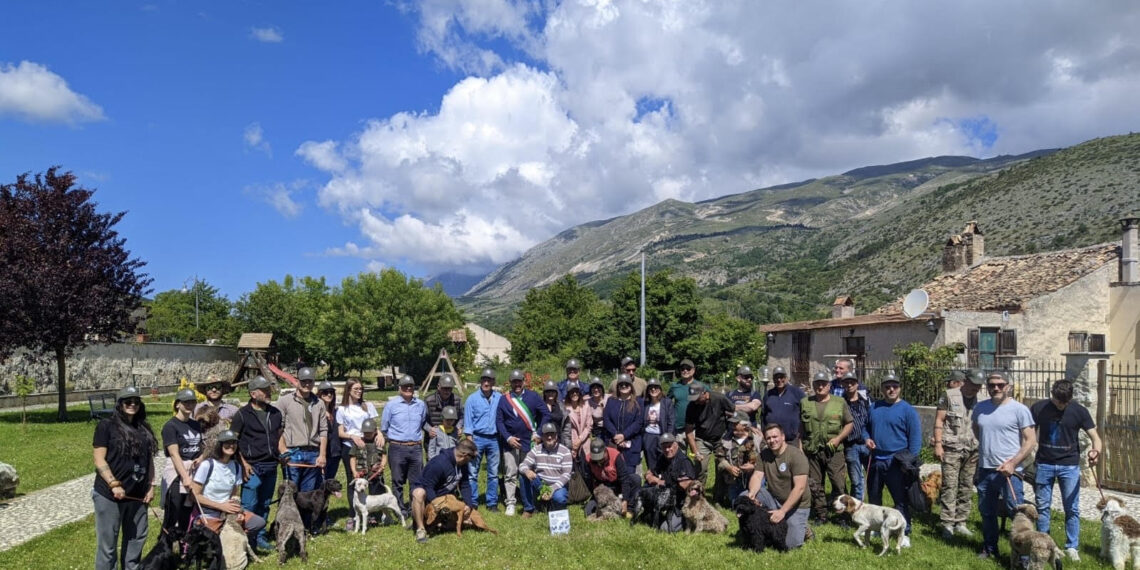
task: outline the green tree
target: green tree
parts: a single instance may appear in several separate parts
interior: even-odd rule
[[[309,363],[314,363],[325,357],[321,352],[322,343],[317,334],[317,326],[321,315],[329,309],[332,293],[324,278],[303,277],[298,280],[287,274],[280,283],[273,280],[258,284],[253,291],[245,294],[237,302],[235,308],[236,317],[243,332],[272,332],[277,345],[280,362],[294,363],[299,358]]]
[[[895,346],[893,352],[898,359],[898,373],[903,387],[903,398],[916,405],[930,405],[936,402],[945,387],[945,381],[954,365],[955,359],[960,347],[958,343],[931,348],[923,343],[915,342],[908,345]]]
[[[148,304],[147,333],[154,340],[172,342],[202,343],[209,339],[218,339],[231,345],[237,338],[237,326],[232,316],[233,305],[217,288],[202,280],[198,280],[187,290],[174,289],[158,293]]]
[[[695,281],[688,277],[673,278],[669,270],[649,274],[646,280],[646,342],[647,364],[659,368],[673,367],[684,356],[679,349],[680,343],[698,332],[701,323],[698,309],[700,302]],[[589,359],[592,365],[605,368],[616,367],[624,355],[637,355],[640,351],[640,273],[631,271],[613,293],[608,317],[599,331],[591,340]]]
[[[531,289],[517,310],[513,330],[508,336],[511,342],[510,354],[512,361],[523,363],[554,357],[560,358],[581,357],[586,353],[589,336],[598,329],[604,317],[604,306],[593,291],[580,286],[573,275],[567,275],[547,287]]]
[[[755,368],[767,362],[766,344],[764,336],[759,330],[756,324],[721,313],[709,313],[702,317],[699,332],[679,342],[677,350],[681,358],[691,358],[702,373],[733,373],[739,365],[745,364]]]

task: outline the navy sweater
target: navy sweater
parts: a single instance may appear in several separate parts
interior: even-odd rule
[[[603,411],[603,429],[607,443],[613,443],[613,438],[619,433],[623,434],[625,440],[631,443],[629,448],[619,447],[620,451],[628,458],[636,456],[641,451],[643,424],[643,410],[636,400],[629,402],[619,400],[611,397],[607,402]]]
[[[443,451],[429,461],[414,484],[415,488],[423,488],[425,492],[425,502],[430,502],[439,496],[453,493],[458,489],[462,499],[465,504],[474,508],[476,505],[472,498],[469,480],[469,472],[466,466],[458,467],[453,449],[448,449]]]

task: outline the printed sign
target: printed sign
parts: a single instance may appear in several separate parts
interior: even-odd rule
[[[548,512],[550,531],[552,535],[565,535],[569,533],[570,529],[570,518],[568,510],[558,510]]]

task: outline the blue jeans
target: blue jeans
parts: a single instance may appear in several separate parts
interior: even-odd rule
[[[537,501],[538,491],[542,484],[542,477],[537,477],[532,481],[524,475],[520,475],[520,483],[519,481],[520,493],[524,512],[534,512]],[[565,509],[568,503],[568,491],[565,486],[552,493],[550,508],[552,510],[560,510]]]
[[[278,462],[253,463],[249,480],[243,485],[241,498],[242,508],[268,520],[269,516],[270,504],[276,489],[277,473]],[[258,540],[265,540],[267,535],[264,528],[258,532]]]
[[[845,448],[845,458],[848,474],[851,484],[851,496],[863,501],[865,488],[864,479],[864,467],[867,463],[869,457],[870,451],[865,444],[848,444]]]
[[[316,468],[302,468],[285,466],[285,478],[296,484],[299,492],[314,490],[318,488],[322,482],[323,470]],[[289,448],[290,456],[289,463],[296,464],[315,465],[319,452],[315,450],[305,450],[296,447]]]
[[[1066,539],[1064,549],[1078,549],[1080,524],[1079,505],[1080,473],[1079,465],[1061,465],[1037,464],[1035,487],[1036,506],[1038,511],[1037,531],[1049,533],[1052,498],[1054,482],[1059,484],[1065,516],[1065,527]]]
[[[983,550],[996,555],[999,535],[998,514],[999,501],[1004,501],[1007,508],[1010,513],[1024,500],[1023,495],[1022,480],[1017,477],[1007,477],[999,473],[994,469],[979,468],[976,477],[977,481],[976,486],[978,493],[978,507],[982,520],[983,542]],[[1010,487],[1011,483],[1015,497],[1010,497]]]
[[[867,475],[867,502],[874,505],[882,505],[882,493],[884,485],[890,493],[896,509],[900,511],[906,521],[905,533],[909,536],[911,532],[911,518],[904,476],[900,467],[894,465],[893,456],[881,459],[877,458],[871,462],[871,467]]]
[[[500,461],[500,450],[497,436],[486,437],[475,434],[472,438],[477,448],[477,454],[468,464],[471,492],[474,502],[478,503],[478,476],[482,459],[486,457],[487,471],[485,504],[493,509],[498,503],[498,476]]]

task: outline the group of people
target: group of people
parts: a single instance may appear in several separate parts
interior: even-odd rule
[[[882,398],[871,402],[849,359],[836,362],[832,375],[815,374],[808,394],[792,383],[782,366],[772,369],[772,385],[762,393],[754,390],[755,375],[747,365],[736,369],[737,388],[726,395],[697,381],[694,362],[682,360],[677,381],[666,387],[657,380],[637,377],[637,362],[625,357],[619,375],[607,386],[599,378],[583,379],[580,362],[569,360],[562,381],[545,381],[540,393],[526,388],[527,377],[520,369],[510,372],[507,391],[498,390],[495,370],[483,369],[478,388],[461,402],[453,376],[443,373],[434,392],[421,400],[410,376],[398,380],[399,394],[377,411],[356,379],[346,381],[340,401],[331,382],[317,383],[314,369],[300,368],[297,389],[272,402],[273,383],[260,376],[248,382],[249,401],[240,408],[222,400],[230,384],[213,377],[198,385],[205,402],[192,389],[176,393],[173,417],[161,428],[161,448],[146,418],[146,409],[136,387],[120,390],[112,417],[97,425],[94,438],[97,568],[115,568],[119,533],[123,534],[120,562],[139,559],[146,536],[146,506],[153,494],[153,457],[159,448],[168,457],[161,478],[167,525],[185,527],[193,511],[215,529],[227,513],[239,515],[253,545],[271,549],[264,527],[280,470],[302,491],[313,490],[344,467],[347,484],[364,477],[380,493],[387,472],[401,510],[414,521],[417,541],[425,542],[424,507],[443,494],[459,494],[469,509],[504,510],[505,516],[531,517],[541,504],[557,510],[583,500],[588,516],[599,507],[592,497],[599,484],[611,488],[628,516],[641,486],[673,486],[679,499],[694,482],[704,483],[713,464],[713,499],[726,507],[743,492],[771,511],[773,522],[788,521],[787,547],[795,548],[811,537],[809,522],[828,523],[829,503],[841,492],[881,505],[884,486],[908,522],[902,546],[909,546],[910,520],[906,488],[917,476],[923,429],[916,409],[901,398],[901,380],[890,374],[881,380]],[[1052,484],[1059,482],[1066,513],[1067,552],[1076,558],[1080,459],[1077,432],[1082,429],[1090,434],[1089,463],[1095,463],[1102,447],[1087,409],[1072,401],[1072,382],[1055,381],[1051,398],[1028,408],[1009,397],[1009,381],[1002,372],[955,372],[938,406],[932,443],[943,468],[941,520],[943,535],[968,534],[971,485],[976,486],[983,523],[983,557],[996,555],[998,503],[1021,502],[1021,465],[1037,444],[1035,484],[1041,530],[1048,530]],[[679,508],[661,526],[670,532],[681,529]],[[979,401],[976,394],[984,384],[991,398]],[[479,473],[486,469],[485,488],[479,493]]]

